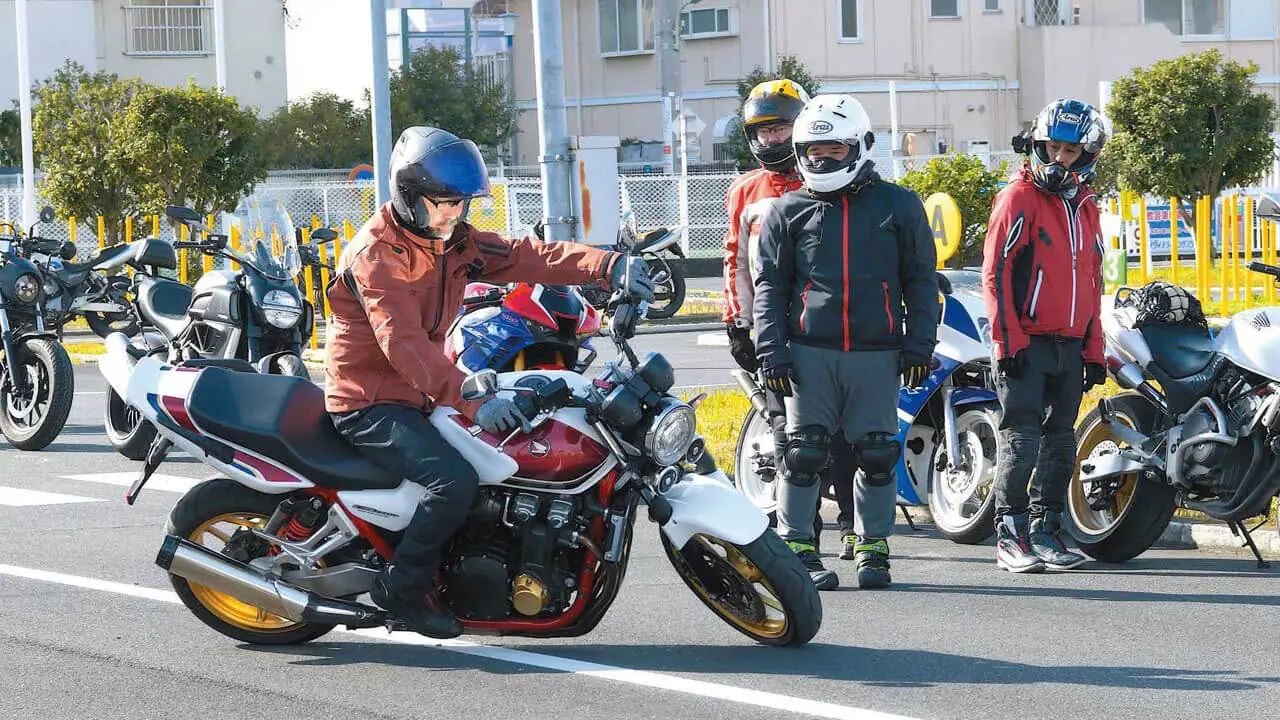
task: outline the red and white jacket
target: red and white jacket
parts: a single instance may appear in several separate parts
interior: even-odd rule
[[[795,172],[784,174],[758,168],[737,178],[727,192],[726,202],[729,224],[725,239],[724,258],[725,304],[723,318],[726,324],[751,328],[754,293],[753,280],[758,252],[761,221],[770,204],[784,193],[800,189],[803,179]]]
[[[1099,210],[1092,190],[1083,185],[1073,200],[1037,188],[1025,170],[997,195],[987,228],[982,275],[983,292],[997,358],[1011,357],[1028,345],[1030,336],[1049,335],[1084,339],[1083,359],[1087,362],[1103,363],[1104,341],[1100,325],[1103,245],[1099,221]]]

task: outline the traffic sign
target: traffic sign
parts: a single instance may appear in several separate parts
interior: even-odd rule
[[[963,226],[960,211],[954,199],[946,193],[938,192],[931,195],[925,200],[924,207],[934,238],[937,251],[937,263],[939,268],[959,250],[963,232]]]

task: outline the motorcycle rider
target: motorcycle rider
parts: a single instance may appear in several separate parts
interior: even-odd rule
[[[758,367],[755,347],[751,338],[753,290],[751,270],[758,248],[760,220],[769,204],[786,192],[801,189],[803,182],[796,169],[795,152],[791,139],[793,122],[810,98],[803,87],[787,78],[760,83],[751,90],[742,111],[742,126],[752,154],[761,166],[736,178],[726,194],[728,225],[724,247],[725,321],[733,359],[746,372],[756,374]],[[853,520],[852,459],[846,443],[839,442],[834,445],[826,481],[834,483],[839,507],[838,523],[843,541],[840,558],[852,560],[854,549]],[[780,449],[786,445],[785,407],[781,396],[766,389],[765,394],[778,457],[774,462],[780,466],[782,461]],[[823,525],[819,497],[814,516],[814,542],[816,550]]]
[[[983,289],[999,372],[997,388],[1002,407],[995,481],[998,567],[1014,573],[1072,569],[1088,559],[1067,549],[1060,536],[1065,493],[1075,465],[1076,444],[1073,430],[1083,392],[1105,381],[1100,310],[1102,243],[1097,203],[1088,184],[1109,133],[1106,118],[1090,104],[1075,99],[1058,99],[1039,112],[1028,137],[1015,138],[1015,148],[1030,155],[1014,180],[995,197],[984,248]],[[1030,497],[1026,490],[1035,470]]]
[[[920,200],[912,191],[880,179],[869,155],[874,139],[870,120],[860,103],[848,95],[819,95],[808,102],[795,122],[794,145],[806,190],[786,194],[769,207],[762,223],[754,312],[759,357],[768,387],[787,398],[786,476],[779,488],[778,532],[798,554],[820,588],[839,585],[834,573],[824,569],[815,551],[807,514],[818,491],[817,480],[838,430],[843,429],[863,474],[855,484],[855,561],[861,588],[880,588],[890,585],[888,537],[892,534],[896,505],[895,468],[901,453],[897,435],[897,399],[902,375],[908,387],[918,387],[928,374],[940,316],[934,240]]]
[[[436,638],[456,637],[463,628],[437,594],[436,577],[444,544],[463,522],[479,486],[475,470],[427,419],[436,405],[452,406],[489,434],[506,434],[529,424],[512,399],[500,396],[470,402],[459,397],[463,374],[443,354],[444,333],[460,305],[466,282],[481,279],[497,283],[521,280],[565,284],[584,283],[607,277],[615,290],[628,279],[629,289],[652,301],[652,286],[642,259],[618,262],[622,255],[568,242],[546,243],[530,238],[512,240],[475,229],[464,221],[471,199],[489,194],[488,172],[475,144],[438,128],[417,126],[404,130],[393,150],[390,163],[391,198],[363,227],[341,256],[327,293],[331,308],[325,358],[326,406],[338,431],[374,464],[427,488],[390,562],[377,577],[371,596],[376,603],[414,631]]]

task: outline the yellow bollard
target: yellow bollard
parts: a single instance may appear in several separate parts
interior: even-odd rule
[[[326,266],[329,264],[328,255],[328,245],[323,245],[318,248],[321,265],[321,281],[322,287],[320,295],[321,303],[321,307],[316,311],[323,317],[328,318],[327,299],[327,290],[330,284],[330,275],[329,270]]]
[[[1258,276],[1248,270],[1248,265],[1252,260],[1255,235],[1254,200],[1247,196],[1244,200],[1243,235],[1243,249],[1242,268],[1244,287],[1244,298],[1247,306],[1251,308],[1254,304],[1254,278]]]
[[[75,244],[77,239],[77,220],[74,215],[68,218],[68,227],[69,241],[73,244]]]
[[[1277,223],[1265,221],[1261,224],[1263,228],[1263,262],[1274,265],[1276,261],[1276,245]],[[1264,281],[1266,296],[1266,301],[1269,306],[1276,304],[1276,283],[1267,277]]]
[[[105,246],[105,218],[98,215],[97,222],[98,248],[101,249]]]
[[[132,242],[133,236],[133,216],[127,216],[124,220],[124,238],[123,242],[126,243]]]
[[[178,280],[183,284],[188,284],[188,268],[189,250],[186,248],[181,248],[178,254]],[[184,225],[179,227],[179,241],[186,242],[189,237],[189,228]]]
[[[1170,240],[1171,284],[1180,286],[1179,277],[1180,256],[1179,249],[1179,237],[1181,204],[1178,197],[1170,197],[1169,202]]]
[[[1149,226],[1145,196],[1138,198],[1138,209],[1139,215],[1137,220],[1139,228],[1139,266],[1140,284],[1145,284],[1148,280],[1148,268],[1150,267]]]
[[[1209,301],[1213,262],[1212,227],[1212,203],[1208,195],[1197,199],[1197,235],[1200,245],[1200,250],[1198,256],[1198,271],[1197,282],[1198,296],[1204,304]]]
[[[232,249],[236,251],[240,250],[240,226],[232,226],[230,234],[229,243]],[[230,269],[234,271],[239,271],[239,263],[234,261],[230,262]]]

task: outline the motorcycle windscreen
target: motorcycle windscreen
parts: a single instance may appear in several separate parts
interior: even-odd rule
[[[233,212],[223,216],[223,229],[228,234],[230,243],[228,249],[241,263],[250,265],[267,277],[279,280],[289,280],[301,273],[302,265],[295,234],[295,227],[287,210],[280,200],[268,194],[255,194],[242,199]]]

